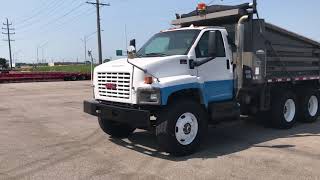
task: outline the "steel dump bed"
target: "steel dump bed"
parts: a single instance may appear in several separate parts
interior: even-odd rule
[[[224,27],[227,29],[230,39],[235,43],[235,34],[238,21],[243,15],[249,15],[249,20],[244,25],[244,51],[243,55],[245,79],[244,84],[256,84],[288,81],[311,80],[320,78],[320,43],[298,34],[267,22],[263,19],[255,19],[249,6],[249,4],[242,4],[237,6],[209,6],[205,14],[200,14],[196,11],[181,15],[177,15],[177,19],[173,20],[171,24],[181,27],[187,27],[191,25],[198,26],[215,26]],[[235,53],[233,57],[237,57]]]

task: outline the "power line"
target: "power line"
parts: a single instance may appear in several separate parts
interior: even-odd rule
[[[11,35],[16,34],[13,32],[11,32],[15,30],[9,26],[12,26],[12,23],[9,23],[9,21],[7,17],[6,19],[6,23],[3,23],[3,25],[7,26],[1,29],[5,30],[5,32],[2,32],[2,34],[7,35],[7,39],[3,40],[6,41],[8,41],[9,52],[10,60],[10,69],[12,69],[12,57],[11,42],[15,40],[13,40],[11,39]]]
[[[55,28],[56,32],[58,30],[65,29],[65,25],[68,25],[72,23],[78,22],[83,19],[79,18],[79,17],[92,15],[93,14],[95,13],[95,10],[90,10],[92,11],[87,11],[87,13],[82,13],[76,16],[75,16],[68,21],[64,21],[63,23],[59,24],[59,27],[58,25],[56,30]],[[48,32],[47,30],[46,32]]]
[[[39,30],[41,31],[36,33],[33,33],[37,35],[37,36],[46,34],[50,32],[58,32],[66,29],[66,25],[70,25],[74,23],[78,22],[83,19],[80,17],[87,16],[91,15],[95,13],[95,10],[87,11],[87,10],[85,11],[80,11],[77,15],[72,17],[65,21],[64,21],[57,26],[56,26],[52,28]],[[26,40],[25,36],[22,40]],[[33,37],[31,36],[27,37],[29,38]]]
[[[43,17],[43,15],[48,16],[50,16],[56,14],[57,14],[58,10],[60,10],[60,11],[65,9],[67,8],[63,8],[61,7],[69,1],[64,0],[66,1],[56,1],[61,3],[56,3],[53,7],[52,5],[50,10],[49,8],[46,12],[49,12],[45,14],[42,14]],[[24,24],[23,26],[19,27],[19,26],[17,27],[18,31],[25,29],[28,29],[23,31],[21,32],[25,32],[29,31],[29,29],[32,29],[35,24],[38,24],[42,22],[38,20],[40,19],[34,19],[34,20],[28,23],[29,24]],[[72,5],[72,4],[77,1],[71,0],[68,4],[67,3],[68,7]],[[40,13],[39,15],[41,15]]]
[[[56,30],[58,26],[58,29],[66,24],[74,21],[75,20],[79,20],[79,17],[87,15],[89,15],[87,9],[84,9],[84,11],[78,11],[76,14],[75,12],[76,16],[73,16],[64,21],[61,20],[65,19],[63,18],[61,18],[61,19],[55,22],[48,24],[48,22],[46,26],[41,25],[43,26],[36,28],[37,32],[35,35],[34,31],[26,30],[27,31],[22,31],[22,33],[31,32],[32,32],[33,36],[34,35],[40,36],[38,35],[41,34]],[[53,25],[55,23],[57,23],[55,26],[50,26]],[[59,24],[58,21],[62,21],[62,22],[60,23]],[[91,12],[92,13],[95,11]]]
[[[209,6],[211,5],[216,1],[218,0],[213,0],[208,3],[206,4]],[[220,0],[222,1],[224,0]]]
[[[53,19],[45,24],[40,26],[41,27],[37,27],[37,29],[35,30],[37,30],[36,34],[39,35],[41,32],[38,31],[40,30],[44,31],[44,29],[48,29],[49,27],[49,30],[52,30],[52,28],[50,28],[50,25],[55,23],[63,19],[64,19],[64,17],[68,16],[72,13],[80,8],[84,5],[84,1],[83,4],[80,4],[74,8],[66,12],[62,15],[54,19]],[[20,31],[20,34],[23,33],[29,32],[31,30],[27,30],[23,31]],[[32,31],[33,33],[35,32],[33,31]]]
[[[73,12],[75,11],[84,5],[85,4],[79,4],[79,5],[67,12],[61,16],[51,21],[44,25],[44,27],[56,22],[69,15]]]
[[[44,12],[50,12],[52,8],[53,8],[58,4],[60,3],[58,2],[62,2],[64,1],[60,1],[52,0],[53,1],[49,1],[49,3],[44,3],[43,5],[39,7],[34,9],[33,11],[37,11],[36,12],[26,18],[22,19],[16,22],[18,23],[15,24],[19,25],[22,25],[28,22],[29,21],[34,19],[39,16]],[[48,2],[47,0],[46,2]]]
[[[95,10],[91,10],[93,11],[87,11],[87,13],[79,13],[78,15],[74,16],[68,20],[61,23],[57,26],[54,28],[49,29],[45,31],[39,32],[42,34],[47,33],[51,31],[57,32],[63,30],[65,30],[66,25],[69,25],[73,23],[78,22],[83,19],[79,18],[83,16],[88,16],[95,13]]]

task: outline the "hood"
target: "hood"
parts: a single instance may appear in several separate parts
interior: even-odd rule
[[[186,64],[188,57],[185,55],[174,55],[176,56],[156,57],[145,57],[141,58],[129,59],[130,62],[141,68],[146,70],[153,75],[159,78],[167,77],[172,76],[188,74],[189,72],[189,67],[187,63]],[[95,68],[95,71],[99,71],[99,72],[103,71],[112,72],[119,71],[123,70],[124,72],[131,71],[133,67],[132,66],[131,64],[127,63],[127,59],[125,57],[124,59],[120,59],[108,62],[101,65]],[[136,70],[141,71],[136,68],[134,69]]]
[[[120,73],[118,72],[127,73],[131,73],[133,69],[132,65],[128,64],[126,61],[126,59],[117,59],[119,60],[114,60],[100,65],[96,67],[95,66],[94,73],[95,74],[99,72],[109,72]]]

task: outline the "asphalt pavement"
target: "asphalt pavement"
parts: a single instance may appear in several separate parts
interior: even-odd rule
[[[68,180],[107,179],[123,180],[134,179],[148,180],[159,179],[181,180],[194,179],[255,179],[289,179],[320,179],[320,121],[312,124],[304,124],[298,123],[292,130],[277,130],[264,127],[252,121],[241,120],[233,123],[220,125],[209,129],[209,137],[199,152],[191,156],[176,158],[157,150],[156,138],[150,133],[140,130],[127,139],[112,139],[101,131],[96,118],[82,112],[82,100],[90,99],[92,94],[89,81],[80,81],[78,82],[50,82],[32,83],[0,84],[0,179],[40,179],[51,180],[64,179]]]

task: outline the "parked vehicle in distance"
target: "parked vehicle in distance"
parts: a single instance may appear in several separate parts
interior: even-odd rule
[[[95,68],[94,75],[94,101],[84,101],[84,112],[97,116],[99,124],[103,131],[114,137],[127,137],[137,128],[154,130],[161,148],[174,155],[187,155],[195,152],[206,135],[208,124],[224,121],[228,119],[239,119],[240,114],[251,116],[265,117],[275,128],[287,129],[293,127],[297,120],[308,122],[315,122],[319,114],[320,43],[264,21],[257,16],[256,1],[235,6],[208,6],[199,3],[197,10],[183,15],[176,15],[176,19],[171,22],[176,27],[155,34],[139,51],[135,52],[135,41],[131,41],[131,46],[128,57],[103,64]]]

